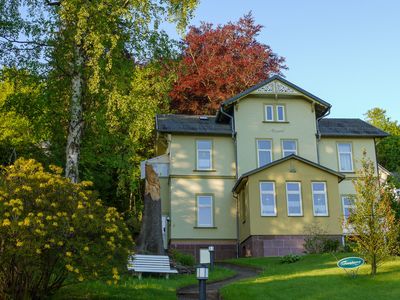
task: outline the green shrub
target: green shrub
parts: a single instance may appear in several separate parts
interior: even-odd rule
[[[284,256],[280,259],[280,263],[285,264],[283,263],[291,264],[289,263],[294,263],[300,260],[302,258],[299,255],[289,254],[285,256]]]
[[[119,270],[125,270],[128,252],[132,245],[130,234],[116,208],[104,207],[101,201],[97,199],[96,194],[88,189],[92,184],[89,182],[73,183],[61,175],[62,169],[50,166],[51,172],[44,171],[42,165],[33,160],[19,159],[12,165],[2,169],[0,178],[0,299],[40,299],[52,294],[63,285],[67,277],[69,283],[107,275],[115,281],[119,279]]]
[[[170,252],[170,254],[173,260],[178,263],[184,266],[191,267],[193,267],[195,264],[195,259],[192,255],[183,253],[178,251],[175,249],[171,249]]]
[[[323,252],[328,253],[333,252],[337,252],[339,248],[340,244],[339,240],[335,239],[328,239],[328,238],[323,241]]]

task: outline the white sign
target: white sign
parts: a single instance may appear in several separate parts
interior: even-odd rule
[[[210,253],[208,248],[204,248],[206,249],[200,249],[200,264],[209,264],[210,262]]]

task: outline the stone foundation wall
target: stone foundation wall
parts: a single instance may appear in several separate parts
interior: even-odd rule
[[[292,235],[288,236],[280,235],[270,235],[266,236],[251,236],[240,244],[240,256],[244,257],[247,256],[259,257],[278,256],[284,256],[290,254],[303,254],[305,250],[303,246],[305,235]],[[331,235],[327,238],[341,240],[341,236],[337,235]]]
[[[183,253],[189,254],[195,257],[197,264],[199,261],[199,255],[200,249],[204,248],[208,248],[210,246],[214,246],[215,256],[215,260],[218,261],[226,259],[236,258],[237,254],[237,250],[236,241],[221,241],[211,240],[209,241],[171,241],[170,245],[170,249],[175,249]]]

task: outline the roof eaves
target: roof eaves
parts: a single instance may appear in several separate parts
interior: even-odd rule
[[[227,100],[222,103],[221,106],[225,106],[229,105],[233,103],[254,91],[263,86],[273,81],[274,80],[278,80],[287,85],[297,90],[313,100],[320,103],[328,108],[332,108],[332,105],[316,96],[308,92],[294,84],[290,82],[278,75],[275,75],[271,77],[242,92]]]
[[[340,179],[339,182],[341,182],[344,178],[345,180],[345,175],[341,173],[328,168],[311,161],[301,157],[294,154],[285,157],[278,160],[274,161],[269,164],[257,168],[247,172],[241,175],[239,179],[236,182],[233,188],[232,187],[232,192],[235,192],[237,188],[240,184],[243,179],[248,177],[254,174],[264,170],[281,163],[286,161],[290,159],[295,159],[297,160],[313,166],[319,169],[323,170],[336,176]]]

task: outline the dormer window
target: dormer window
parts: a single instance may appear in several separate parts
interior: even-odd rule
[[[280,122],[284,122],[285,120],[285,107],[282,105],[277,105],[276,107],[276,111],[277,121]]]
[[[286,122],[285,105],[265,104],[264,107],[264,122]]]
[[[274,112],[273,105],[265,105],[265,121],[272,121],[270,122],[274,121]]]

